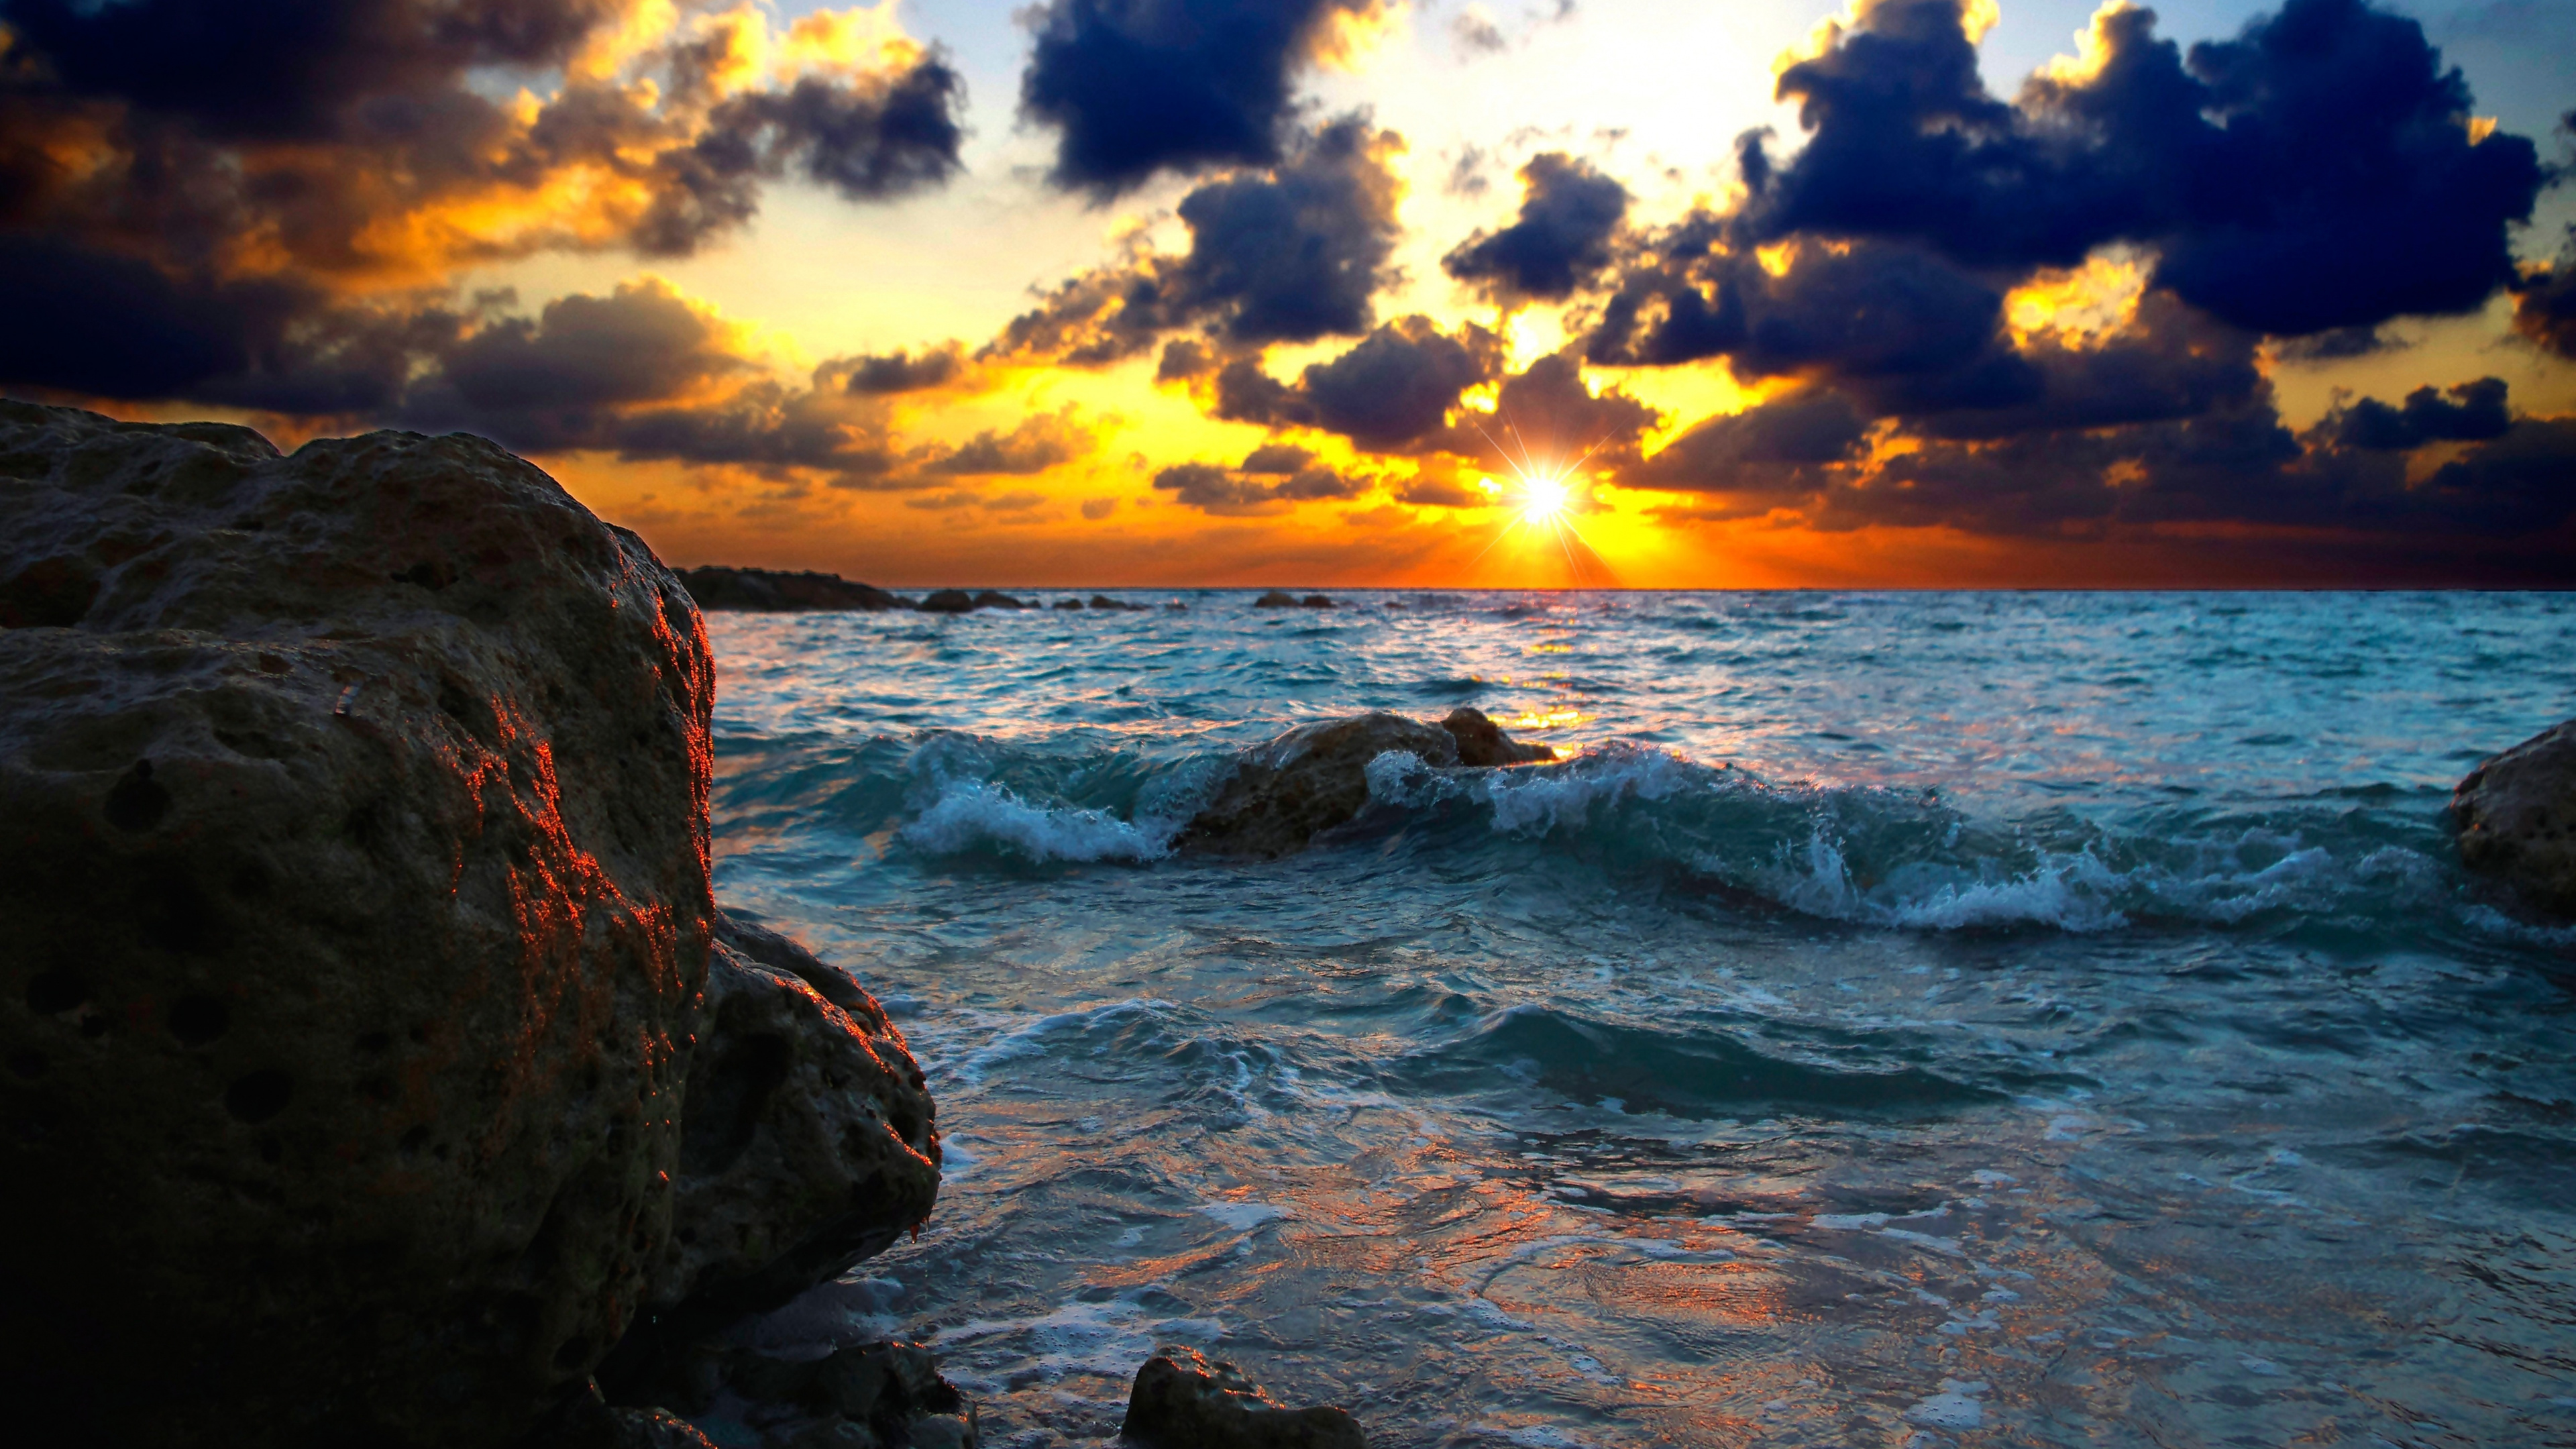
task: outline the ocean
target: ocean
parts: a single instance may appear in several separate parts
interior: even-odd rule
[[[2444,808],[2461,774],[2576,709],[2576,596],[2500,594],[1338,592],[1336,610],[1252,609],[1253,591],[1117,592],[1154,610],[709,616],[719,667],[713,819],[719,899],[853,969],[905,1030],[937,1093],[947,1178],[922,1233],[737,1335],[780,1351],[895,1334],[931,1343],[999,1446],[1110,1440],[1136,1367],[1167,1343],[1235,1362],[1285,1403],[1341,1403],[1386,1446],[2576,1444],[2576,929],[2523,917],[2457,865]],[[1246,750],[1297,724],[1380,708],[1433,720],[1466,703],[1567,757],[1556,765],[1449,774],[1381,756],[1362,817],[1301,855],[1256,863],[1172,853],[1173,836]]]

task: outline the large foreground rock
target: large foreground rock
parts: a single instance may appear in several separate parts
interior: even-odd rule
[[[1176,841],[1181,849],[1223,855],[1270,859],[1304,850],[1316,835],[1351,822],[1368,801],[1367,765],[1384,752],[1411,753],[1435,768],[1502,765],[1554,759],[1551,747],[1515,743],[1478,710],[1461,707],[1436,726],[1381,712],[1300,726],[1251,751],[1213,801],[1192,818]]]
[[[709,653],[690,599],[634,535],[603,525],[536,468],[474,438],[385,433],[309,444],[289,458],[239,427],[125,425],[84,413],[0,401],[0,1174],[10,1211],[0,1266],[0,1341],[14,1418],[70,1416],[44,1445],[504,1445],[588,1378],[657,1273],[676,1177],[687,1176],[676,1093],[708,950]]]
[[[2463,862],[2470,868],[2502,879],[2534,906],[2564,916],[2576,916],[2576,720],[2559,725],[2480,764],[2456,788],[2452,805]]]
[[[1275,1403],[1230,1363],[1210,1363],[1194,1350],[1173,1347],[1145,1362],[1134,1380],[1121,1438],[1152,1449],[1365,1449],[1366,1439],[1349,1413],[1337,1407],[1286,1408]]]
[[[653,1267],[637,1323],[600,1372],[612,1399],[642,1403],[707,1336],[745,1314],[772,1309],[882,1250],[927,1219],[941,1180],[935,1109],[919,1067],[875,1000],[848,977],[784,936],[721,914],[689,1064],[672,1231]]]

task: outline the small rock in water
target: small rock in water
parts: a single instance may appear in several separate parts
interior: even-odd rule
[[[1499,766],[1555,760],[1557,754],[1552,747],[1541,744],[1524,744],[1513,741],[1483,713],[1475,708],[1462,706],[1454,710],[1440,724],[1456,740],[1460,763],[1471,766]]]
[[[1314,835],[1351,821],[1368,801],[1367,764],[1386,751],[1406,751],[1437,767],[1459,764],[1456,739],[1442,728],[1378,711],[1365,715],[1299,727],[1252,751],[1217,797],[1188,824],[1178,841],[1183,848],[1227,855],[1273,858],[1302,851]]]
[[[2554,727],[2480,764],[2456,788],[2452,803],[2462,861],[2470,869],[2503,879],[2535,906],[2563,916],[2576,916],[2576,720]]]
[[[1321,594],[1308,594],[1298,601],[1300,607],[1319,609],[1330,609],[1336,607],[1335,602],[1328,596]]]
[[[963,591],[956,589],[941,589],[926,596],[914,607],[923,612],[963,614],[978,607],[975,599]]]
[[[1080,600],[1068,598],[1057,601],[1052,607],[1057,610],[1063,610],[1080,611],[1085,607]]]
[[[1088,607],[1095,610],[1126,611],[1144,611],[1148,606],[1125,603],[1100,594],[1095,594],[1089,600]]]
[[[1434,768],[1483,767],[1554,760],[1551,747],[1515,743],[1479,711],[1462,707],[1437,726],[1382,712],[1300,726],[1249,752],[1213,802],[1194,816],[1177,840],[1181,849],[1224,855],[1272,859],[1305,849],[1315,836],[1352,821],[1369,801],[1368,764],[1389,750],[1412,754]]]
[[[1256,599],[1252,607],[1257,608],[1289,608],[1298,606],[1298,599],[1284,591],[1274,589],[1266,592]]]
[[[1016,610],[1030,608],[1036,606],[1010,595],[993,590],[986,590],[976,594],[971,602],[975,608],[992,608]]]
[[[1228,1362],[1211,1363],[1189,1348],[1168,1348],[1142,1365],[1134,1381],[1121,1436],[1152,1449],[1365,1449],[1365,1437],[1349,1413],[1339,1407],[1286,1408],[1275,1403]]]

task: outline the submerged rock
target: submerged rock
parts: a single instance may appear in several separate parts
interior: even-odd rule
[[[600,1371],[613,1401],[631,1402],[633,1386],[668,1375],[671,1356],[742,1315],[774,1308],[888,1246],[927,1217],[938,1192],[940,1154],[933,1101],[901,1035],[866,991],[791,939],[728,916],[720,916],[688,1070],[671,1233],[645,1286],[638,1323]]]
[[[1514,742],[1480,710],[1463,706],[1453,710],[1440,724],[1456,741],[1460,764],[1471,766],[1500,766],[1555,760],[1556,751],[1544,744]]]
[[[2576,916],[2576,720],[2552,728],[2480,764],[2457,786],[2451,803],[2462,859],[2467,868],[2502,879],[2531,904],[2562,916]]]
[[[1081,611],[1085,605],[1078,599],[1066,598],[1055,602],[1051,607],[1057,610]]]
[[[1088,600],[1088,608],[1095,610],[1118,611],[1150,611],[1150,606],[1123,602],[1104,595],[1095,594]]]
[[[1269,859],[1301,851],[1316,834],[1350,822],[1368,801],[1367,765],[1387,751],[1409,752],[1435,767],[1460,763],[1455,738],[1446,730],[1389,713],[1376,713],[1300,726],[1251,751],[1212,803],[1195,815],[1176,840],[1181,849]]]
[[[1210,1363],[1194,1350],[1170,1347],[1140,1367],[1133,1384],[1121,1437],[1152,1449],[1365,1449],[1365,1437],[1349,1413],[1338,1407],[1285,1408],[1272,1401],[1228,1362]]]
[[[687,1022],[708,958],[709,651],[691,598],[636,537],[603,524],[536,468],[479,439],[386,432],[310,443],[288,458],[242,427],[128,425],[71,409],[0,403],[0,818],[0,1174],[9,1184],[12,1249],[0,1257],[0,1350],[15,1377],[84,1416],[73,1442],[167,1445],[505,1445],[581,1386],[626,1325],[659,1253],[682,1163],[679,1094]]]
[[[1554,759],[1551,747],[1515,743],[1479,711],[1462,707],[1437,726],[1382,712],[1300,726],[1249,752],[1213,802],[1196,814],[1176,840],[1180,849],[1270,859],[1303,850],[1317,834],[1351,822],[1369,800],[1367,766],[1383,752],[1411,753],[1433,767],[1496,766]]]
[[[911,607],[898,595],[832,574],[811,571],[793,572],[717,566],[705,566],[681,572],[680,579],[701,609],[755,611],[817,611],[850,610],[878,611]]]

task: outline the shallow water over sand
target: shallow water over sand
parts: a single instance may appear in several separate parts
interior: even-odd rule
[[[2457,870],[2442,817],[2450,785],[2480,758],[2576,711],[2576,597],[2506,595],[1363,594],[1333,612],[1250,610],[1251,593],[1126,594],[1186,612],[711,617],[721,664],[715,823],[720,895],[857,969],[907,1030],[938,1093],[950,1171],[926,1231],[754,1331],[776,1346],[902,1333],[933,1341],[1001,1444],[1096,1442],[1115,1434],[1130,1374],[1162,1342],[1233,1359],[1287,1401],[1347,1404],[1379,1445],[2576,1443],[2576,932],[2520,921]],[[1362,820],[1303,856],[1257,865],[1171,856],[1170,837],[1244,749],[1297,722],[1381,707],[1433,719],[1464,702],[1574,757],[1561,767],[1450,777],[1381,759]]]

